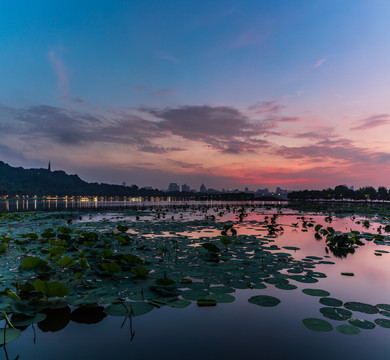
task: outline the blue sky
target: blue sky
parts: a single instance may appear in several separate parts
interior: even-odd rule
[[[378,171],[385,183],[390,181],[390,174],[382,169],[390,153],[385,134],[389,130],[390,50],[387,36],[390,32],[390,3],[386,1],[279,1],[42,1],[1,1],[0,9],[0,159],[11,164],[28,167],[43,166],[51,158],[54,167],[74,173],[89,181],[126,182],[163,187],[173,181],[199,186],[200,181],[215,187],[271,187],[280,185],[291,188],[332,186],[341,183],[383,185],[373,171]],[[359,178],[353,177],[352,168],[359,168]],[[221,127],[221,134],[213,130],[213,125]],[[101,153],[101,162],[96,161],[96,153]]]

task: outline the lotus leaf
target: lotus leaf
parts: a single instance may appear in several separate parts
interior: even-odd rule
[[[384,328],[390,328],[390,320],[388,319],[379,318],[374,320],[376,324]]]
[[[324,297],[320,299],[319,302],[324,305],[334,307],[339,307],[343,305],[343,302],[341,300],[333,298],[325,297]]]
[[[142,266],[137,266],[139,267],[136,267],[131,270],[133,274],[137,276],[138,277],[144,277],[148,276],[150,271],[146,268]]]
[[[217,302],[215,299],[208,298],[210,299],[197,299],[197,305],[201,307],[206,306],[216,306]]]
[[[330,295],[331,294],[327,291],[319,289],[303,289],[302,292],[307,295],[314,296],[316,296],[325,297]]]
[[[390,311],[390,304],[377,304],[376,307],[380,309],[382,309],[386,311]]]
[[[58,281],[53,281],[49,282],[47,281],[43,281],[39,279],[36,279],[33,284],[34,288],[39,292],[48,297],[62,297],[67,296],[70,292],[70,291],[65,285]]]
[[[69,256],[65,256],[60,260],[56,263],[63,267],[70,267],[75,265],[76,263],[76,262],[73,258]]]
[[[359,302],[346,302],[345,304],[344,302],[344,307],[350,310],[355,311],[356,311],[368,314],[375,314],[379,312],[379,309],[375,306],[372,305]]]
[[[215,244],[209,243],[203,243],[202,246],[203,248],[212,253],[216,253],[220,252],[220,250]]]
[[[375,324],[367,320],[355,318],[353,318],[349,320],[349,323],[352,325],[362,329],[373,329],[375,326]]]
[[[44,265],[48,263],[47,262],[38,257],[28,257],[21,263],[21,267],[27,270],[35,269],[36,268]]]
[[[11,329],[7,328],[9,329],[0,329],[0,345],[3,345],[8,343],[16,339],[21,335],[21,331],[18,329]]]
[[[252,296],[248,301],[253,304],[265,307],[273,307],[278,305],[281,301],[275,297],[270,296],[266,295],[258,295],[256,296]]]
[[[302,320],[303,324],[309,329],[314,331],[323,332],[328,332],[333,330],[333,326],[328,322],[324,320],[315,318],[307,318]]]
[[[112,274],[117,273],[121,271],[121,268],[119,264],[115,263],[111,263],[105,262],[107,263],[102,263],[102,268],[108,272],[108,273]]]
[[[42,313],[37,313],[36,315],[32,317],[23,315],[16,315],[12,316],[12,324],[16,327],[22,327],[30,325],[34,323],[38,323],[46,319],[46,314]]]
[[[350,335],[356,335],[360,333],[360,329],[356,327],[351,325],[344,324],[336,327],[336,331],[337,330],[343,334]]]
[[[352,312],[341,308],[339,308],[324,307],[320,309],[320,312],[326,317],[330,319],[335,320],[342,321],[351,318],[352,314]]]

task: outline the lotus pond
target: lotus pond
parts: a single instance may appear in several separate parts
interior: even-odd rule
[[[364,215],[358,211],[316,211],[249,204],[187,204],[183,206],[148,206],[118,211],[104,211],[0,213],[0,331],[1,357],[8,359],[104,359],[111,357],[118,359],[150,359],[156,357],[164,359],[227,359],[261,357],[269,359],[296,358],[302,359],[355,358],[388,359],[390,331],[390,216],[384,208],[372,209]]]

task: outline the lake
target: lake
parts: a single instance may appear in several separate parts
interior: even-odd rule
[[[44,212],[4,213],[0,219],[0,236],[6,247],[0,257],[3,293],[0,305],[20,332],[17,338],[1,349],[9,359],[68,359],[129,359],[211,359],[262,358],[271,359],[388,358],[390,329],[390,287],[389,236],[385,229],[390,220],[385,208],[335,210],[330,208],[324,212],[258,204],[219,203],[215,204],[189,203],[182,206],[165,204],[160,206],[145,205],[138,208]],[[49,287],[56,281],[69,290],[69,294],[59,296]]]

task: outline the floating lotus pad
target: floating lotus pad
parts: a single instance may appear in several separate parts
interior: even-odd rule
[[[235,297],[229,294],[221,293],[214,293],[205,296],[205,299],[212,299],[216,300],[217,303],[230,303],[234,301],[235,299]]]
[[[343,302],[341,300],[333,298],[328,297],[324,297],[319,300],[320,303],[327,306],[335,307],[339,307],[343,305]]]
[[[265,307],[274,307],[278,305],[281,301],[278,298],[266,295],[258,295],[256,296],[252,296],[252,297],[248,299],[249,303]]]
[[[310,276],[298,275],[290,275],[290,278],[298,282],[305,283],[315,283],[319,281],[315,278],[309,277]]]
[[[2,328],[1,330],[0,328],[0,345],[3,345],[8,343],[12,341],[17,339],[21,334],[21,330],[17,329],[12,329],[8,328],[6,329]]]
[[[285,249],[295,251],[302,250],[298,247],[290,246],[284,246],[286,247],[282,247]]]
[[[352,325],[362,329],[371,329],[375,328],[375,324],[367,320],[355,318],[351,319],[348,322]]]
[[[296,286],[292,284],[278,284],[274,286],[277,288],[283,290],[293,290],[297,289],[297,286]]]
[[[201,307],[206,306],[216,306],[217,302],[215,299],[198,299],[197,301],[197,305]]]
[[[368,314],[375,314],[379,312],[379,309],[375,306],[369,304],[358,302],[346,302],[345,304],[344,302],[344,307],[350,310],[355,311],[356,311]]]
[[[340,333],[348,335],[356,335],[360,333],[360,329],[356,327],[351,325],[344,324],[336,327],[336,331],[337,329]]]
[[[330,295],[331,294],[327,291],[319,289],[303,289],[302,292],[307,295],[314,296],[325,297]]]
[[[168,302],[166,305],[173,308],[184,308],[190,305],[192,302],[188,300],[184,299],[176,299],[176,300]]]
[[[20,315],[12,316],[11,323],[16,327],[22,327],[30,325],[34,323],[38,323],[46,319],[46,314],[42,313],[37,313],[35,316],[31,317],[23,315]]]
[[[384,328],[390,328],[390,321],[389,319],[377,318],[379,319],[375,319],[374,322],[378,325]]]
[[[309,329],[314,331],[323,332],[328,332],[333,330],[333,326],[328,322],[324,320],[315,318],[307,318],[302,320],[303,324]]]
[[[350,272],[342,272],[341,275],[346,276],[348,276],[353,277],[354,275],[354,273]]]
[[[188,290],[184,291],[181,293],[182,297],[188,300],[199,300],[197,299],[203,298],[208,294],[206,290],[201,289],[198,289],[194,290]]]
[[[211,293],[218,294],[224,294],[236,292],[234,291],[236,290],[230,287],[222,286],[214,286],[212,287],[211,287],[207,290]]]
[[[390,311],[390,304],[377,304],[376,307],[380,309],[382,309],[386,311]]]
[[[324,307],[320,309],[320,312],[326,317],[330,319],[335,320],[342,321],[351,318],[352,314],[352,312],[341,308],[339,308]]]

